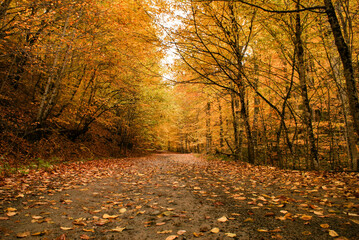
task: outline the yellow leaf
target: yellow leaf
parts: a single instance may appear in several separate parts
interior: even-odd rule
[[[16,212],[7,212],[6,215],[9,217],[14,216],[18,213]]]
[[[350,218],[351,221],[357,224],[359,224],[359,220],[351,219]]]
[[[329,224],[320,224],[321,227],[326,229],[329,228]]]
[[[336,231],[332,230],[329,230],[329,235],[332,237],[338,237],[339,235]]]
[[[237,237],[236,236],[236,234],[234,233],[225,233],[225,235],[231,238]]]
[[[128,210],[126,208],[122,208],[118,211],[123,214],[124,213]]]
[[[224,216],[218,219],[216,220],[219,222],[224,222],[228,221],[227,217]]]
[[[15,208],[10,207],[5,210],[8,212],[14,212],[18,210]]]
[[[113,232],[122,232],[125,228],[126,227],[121,228],[123,227],[117,227],[113,229],[110,230]]]
[[[177,238],[179,236],[175,235],[171,235],[167,237],[166,240],[173,240]]]
[[[204,235],[202,234],[204,233],[199,233],[193,232],[193,235],[198,238]]]
[[[218,228],[214,228],[210,230],[210,232],[215,233],[219,233],[220,229]]]
[[[176,233],[179,235],[182,235],[186,233],[186,230],[180,230]]]
[[[36,232],[31,234],[31,236],[42,236],[46,234],[46,231],[41,231],[43,232]]]
[[[257,229],[258,232],[268,232],[268,229]]]
[[[88,235],[84,234],[80,236],[80,239],[88,240],[91,239]]]
[[[236,213],[231,213],[231,215],[236,216],[240,216],[242,214]]]
[[[18,233],[17,236],[16,234],[17,238],[24,238],[30,236],[30,232],[26,232],[22,233]]]
[[[254,219],[250,218],[248,218],[243,221],[245,222],[254,222]]]
[[[88,232],[95,232],[95,230],[93,229],[82,229],[83,231]]]
[[[312,216],[307,215],[303,214],[301,218],[303,220],[308,221],[312,219]]]
[[[112,215],[104,214],[102,218],[107,219],[115,219],[116,218],[120,216],[118,215]]]
[[[102,226],[108,223],[110,221],[107,219],[101,219],[95,223],[97,226]]]
[[[246,197],[235,197],[236,200],[240,200],[241,201],[246,200]]]
[[[65,231],[74,229],[71,227],[61,227],[59,228]]]
[[[314,211],[314,214],[321,216],[323,215],[323,212],[321,211]]]
[[[302,234],[307,236],[311,235],[311,232],[307,231],[303,231]]]

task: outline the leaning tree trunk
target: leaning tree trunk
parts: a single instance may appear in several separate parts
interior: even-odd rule
[[[337,48],[342,62],[344,71],[344,75],[346,82],[346,87],[348,98],[350,111],[353,121],[353,126],[355,130],[356,134],[356,141],[358,145],[359,131],[359,101],[355,78],[353,65],[351,53],[347,43],[345,42],[338,19],[336,15],[335,9],[333,5],[331,0],[324,0],[325,7],[329,22],[331,27],[335,42]]]

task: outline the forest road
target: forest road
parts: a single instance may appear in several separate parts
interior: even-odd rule
[[[44,172],[19,178],[6,179],[0,189],[1,210],[0,208],[0,239],[105,239],[143,240],[148,239],[252,239],[359,239],[359,202],[354,190],[358,185],[358,174],[336,176],[276,169],[272,167],[262,167],[228,161],[205,160],[192,154],[170,154],[164,153],[139,158],[135,158],[89,162],[67,166],[49,173]]]

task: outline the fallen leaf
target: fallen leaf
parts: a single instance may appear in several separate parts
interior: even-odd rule
[[[78,218],[80,219],[75,219],[73,222],[74,225],[86,226],[88,224],[85,223],[83,218]]]
[[[74,229],[71,227],[61,227],[59,228],[65,231]]]
[[[122,208],[118,211],[123,214],[124,213],[128,210],[126,208]]]
[[[123,227],[118,227],[118,226],[115,228],[110,230],[113,232],[122,232],[125,228],[126,227],[121,228]]]
[[[193,232],[193,235],[198,238],[204,235],[203,233],[199,233]]]
[[[89,232],[95,232],[95,230],[93,229],[82,229],[82,231]]]
[[[329,235],[332,237],[338,237],[339,235],[336,231],[332,230],[329,230]]]
[[[270,230],[261,228],[256,230],[259,232],[270,232],[268,231]]]
[[[114,215],[104,214],[102,218],[105,219],[115,219],[119,217],[119,215]]]
[[[18,212],[8,212],[5,214],[9,217],[15,216],[17,213]]]
[[[33,219],[38,220],[44,218],[41,216],[32,216]]]
[[[224,222],[228,221],[227,217],[225,216],[222,217],[216,220],[219,222]]]
[[[231,238],[237,237],[236,236],[236,234],[234,233],[225,233],[225,235]]]
[[[24,238],[30,236],[30,232],[25,232],[23,233],[19,233],[15,236],[18,238]]]
[[[308,236],[312,234],[311,232],[307,231],[303,231],[302,234]]]
[[[215,233],[219,233],[220,229],[218,228],[214,228],[210,230],[210,232]]]
[[[236,201],[237,200],[243,201],[247,199],[246,197],[235,197]]]
[[[177,238],[179,236],[175,235],[171,235],[167,237],[166,240],[173,240]]]
[[[8,212],[14,212],[18,210],[15,208],[10,207],[5,210]]]
[[[81,239],[89,240],[90,238],[88,235],[84,234],[80,236],[80,240]]]
[[[155,224],[158,226],[161,226],[167,223],[163,222],[160,222]]]
[[[243,221],[244,222],[254,222],[254,219],[252,218],[248,218]]]
[[[312,219],[312,216],[307,215],[303,214],[301,217],[302,220],[308,221]]]
[[[0,220],[9,220],[9,217],[0,217]]]
[[[45,231],[41,231],[43,232],[36,232],[31,234],[31,236],[42,236],[46,234],[48,232]]]
[[[101,219],[98,221],[94,223],[98,226],[102,226],[108,223],[110,221],[106,219]]]
[[[314,214],[321,216],[323,215],[323,212],[321,211],[314,211]]]
[[[320,224],[321,227],[327,229],[329,228],[329,224]]]
[[[176,233],[179,235],[182,235],[186,233],[186,230],[180,230]]]
[[[357,224],[359,224],[359,220],[351,219],[350,218],[351,221]]]

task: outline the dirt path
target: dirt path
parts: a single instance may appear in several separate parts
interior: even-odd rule
[[[278,170],[270,167],[255,167],[242,164],[214,161],[209,162],[198,158],[191,154],[157,154],[149,157],[130,159],[111,160],[65,166],[50,173],[38,172],[25,177],[5,180],[0,189],[0,239],[124,239],[288,239],[359,239],[359,189],[358,174],[329,175]]]

